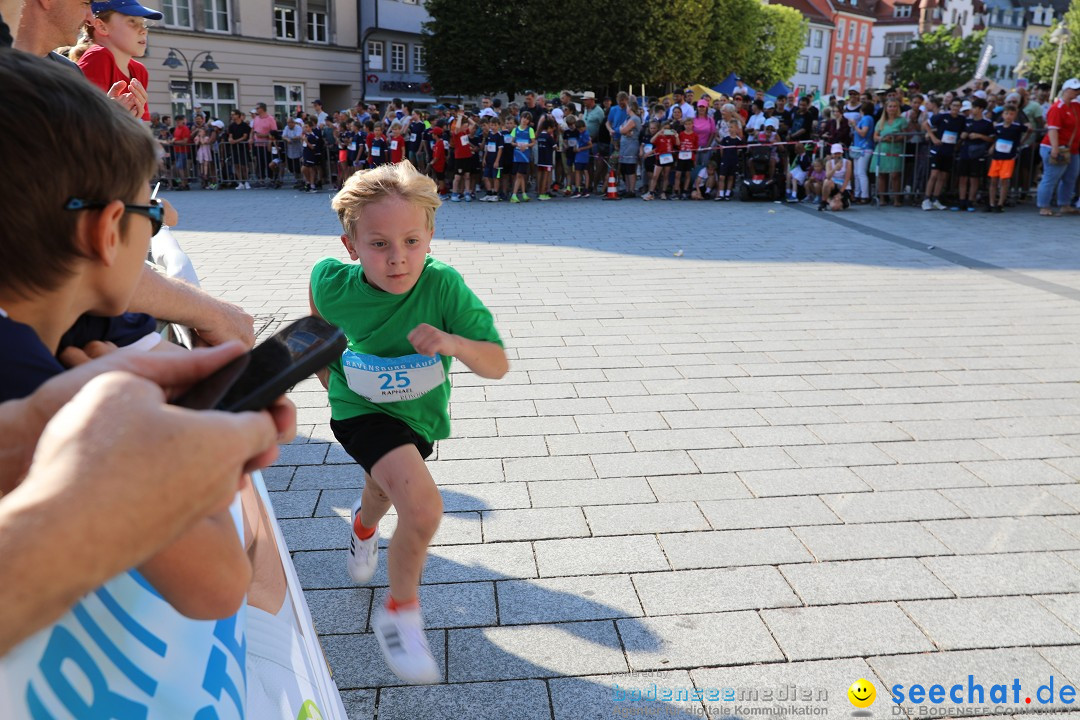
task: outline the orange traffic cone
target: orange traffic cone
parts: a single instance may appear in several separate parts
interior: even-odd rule
[[[621,200],[617,193],[617,185],[614,170],[610,168],[607,183],[607,190],[604,200]]]

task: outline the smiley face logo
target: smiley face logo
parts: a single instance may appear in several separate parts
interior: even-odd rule
[[[849,687],[848,692],[848,697],[853,706],[860,708],[866,708],[873,704],[876,698],[876,689],[873,684],[864,679],[860,678]]]

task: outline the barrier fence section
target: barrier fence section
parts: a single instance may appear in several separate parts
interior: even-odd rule
[[[228,143],[224,138],[208,145],[176,145],[164,143],[159,179],[172,188],[229,189],[244,183],[252,187],[276,188],[285,187],[303,188],[303,145],[300,139],[290,141],[275,139],[264,144]],[[870,171],[870,191],[873,204],[882,205],[889,201],[905,204],[920,204],[930,175],[931,142],[923,132],[905,132],[896,134],[900,152],[882,152],[881,143],[871,153],[881,158],[900,158],[898,169],[880,186],[875,173]],[[769,143],[750,142],[733,146],[713,146],[695,151],[695,173],[710,160],[720,161],[721,152],[737,152],[736,180],[740,182],[747,173],[749,154],[755,148],[775,146],[779,161],[776,165],[777,183],[785,182],[789,164],[803,145],[814,144],[814,159],[825,159],[830,146],[823,140]],[[1028,135],[1018,154],[1009,191],[1009,200],[1015,204],[1033,197],[1043,168],[1038,149],[1045,131],[1033,131]],[[328,142],[326,150],[312,167],[316,186],[339,186],[343,178],[363,165],[363,150],[359,155],[361,161],[349,166],[336,143]],[[610,154],[593,155],[591,185],[596,192],[602,192],[609,172],[615,171],[620,187],[638,193],[648,187],[648,176],[643,172],[645,164],[640,157],[637,166],[637,188],[626,188],[619,174],[618,152],[613,148]],[[565,185],[573,170],[568,154],[560,148],[554,172],[556,182]],[[421,151],[408,157],[421,172],[428,172],[428,156],[422,145]],[[958,176],[951,171],[943,196],[950,199],[957,196]],[[986,197],[989,182],[984,173],[978,184],[979,197]],[[852,148],[846,148],[845,157],[853,158]],[[453,179],[448,171],[445,180]]]

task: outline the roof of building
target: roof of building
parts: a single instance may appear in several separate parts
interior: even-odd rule
[[[770,0],[771,3],[790,7],[798,11],[813,24],[827,25],[831,27],[834,25],[829,16],[821,11],[809,0]]]

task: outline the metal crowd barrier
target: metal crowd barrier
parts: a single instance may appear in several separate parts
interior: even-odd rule
[[[159,178],[165,187],[184,187],[207,189],[230,189],[245,181],[252,187],[300,187],[303,183],[301,172],[303,144],[294,144],[292,149],[283,140],[274,140],[266,145],[258,146],[248,143],[231,144],[221,140],[209,146],[211,158],[207,161],[198,160],[199,146],[192,145],[180,150],[175,145],[162,143],[164,153],[159,166]],[[317,168],[320,183],[336,185],[340,182],[337,147],[328,145],[325,156]]]

